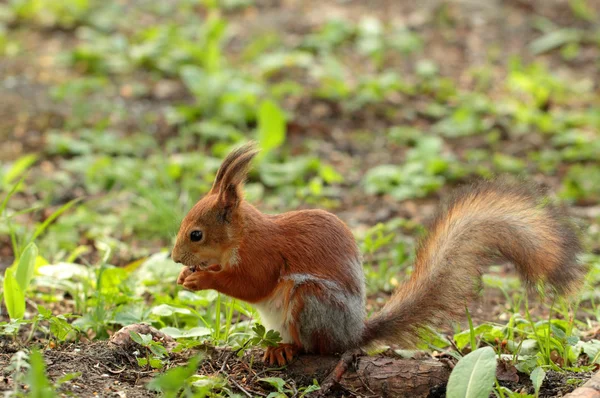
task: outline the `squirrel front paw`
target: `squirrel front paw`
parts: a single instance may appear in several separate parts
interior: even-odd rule
[[[185,285],[186,280],[191,276],[195,274],[201,274],[204,272],[218,272],[222,270],[221,265],[217,264],[213,264],[208,267],[200,269],[196,267],[184,267],[180,273],[177,280],[177,284],[186,286]],[[200,290],[199,288],[194,290]]]
[[[299,350],[297,346],[293,344],[284,343],[280,343],[277,347],[268,347],[265,352],[263,359],[264,362],[268,362],[272,366],[276,361],[279,366],[284,366],[290,363],[297,354]]]
[[[184,267],[181,271],[178,277],[177,282],[178,285],[183,285],[187,277],[191,275],[194,271],[188,267]]]
[[[215,277],[218,273],[207,271],[201,270],[197,270],[186,276],[183,282],[183,287],[189,290],[193,291],[197,291],[209,289],[215,289]]]

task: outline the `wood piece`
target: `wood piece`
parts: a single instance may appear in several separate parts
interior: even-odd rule
[[[131,350],[133,346],[138,345],[131,338],[130,332],[135,332],[139,334],[151,334],[154,341],[160,341],[169,351],[177,345],[176,341],[172,338],[164,333],[149,325],[145,324],[132,324],[122,328],[113,334],[110,338],[109,343],[119,347],[127,351]]]
[[[413,397],[444,396],[445,387],[451,371],[445,364],[431,359],[425,360],[417,360],[401,359],[379,356],[361,356],[355,358],[354,367],[350,367],[342,376],[337,388],[343,390],[350,391],[361,396],[394,397]],[[291,376],[309,381],[313,379],[323,381],[339,363],[339,357],[329,356],[306,356],[301,357],[287,367],[286,373]],[[331,388],[332,393],[336,388]]]
[[[582,386],[576,389],[572,392],[566,395],[565,394],[565,398],[600,398],[600,372],[597,372]]]

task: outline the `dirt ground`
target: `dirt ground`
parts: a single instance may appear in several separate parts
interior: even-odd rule
[[[526,60],[531,57],[527,45],[540,34],[533,29],[532,20],[541,16],[560,24],[575,26],[584,23],[571,17],[567,0],[529,0],[445,1],[437,0],[409,1],[388,0],[358,1],[332,1],[256,0],[256,6],[241,13],[230,15],[235,35],[231,42],[232,54],[254,34],[271,30],[283,31],[285,39],[293,42],[300,34],[336,15],[356,20],[368,14],[415,28],[426,39],[425,54],[440,65],[442,74],[451,77],[463,87],[471,87],[475,82],[466,72],[470,67],[486,63],[492,51],[504,58],[516,53]],[[71,110],[53,102],[48,95],[48,87],[53,83],[69,79],[74,72],[56,66],[48,61],[52,56],[77,42],[73,32],[58,30],[33,31],[16,27],[27,46],[26,54],[13,59],[0,59],[0,161],[9,161],[26,152],[41,152],[45,144],[45,134],[50,128],[63,126]],[[131,398],[153,396],[144,386],[156,373],[139,367],[131,353],[109,347],[108,342],[92,342],[55,347],[44,352],[50,377],[55,380],[69,373],[82,372],[81,376],[66,384],[64,388],[76,396],[127,397]],[[290,141],[299,143],[307,135],[324,139],[323,156],[332,148],[342,149],[364,159],[362,165],[365,169],[383,161],[394,163],[403,158],[403,148],[386,146],[376,137],[366,140],[357,135],[350,141],[346,132],[355,133],[365,127],[376,131],[405,122],[402,112],[392,115],[382,114],[378,108],[369,106],[352,113],[342,111],[333,104],[312,99],[286,104],[298,117],[290,122]],[[341,196],[342,205],[337,214],[354,226],[370,225],[399,216],[422,222],[431,214],[438,198],[411,200],[398,203],[388,198],[367,196],[350,173],[349,182]],[[202,374],[220,374],[257,396],[267,396],[268,389],[256,390],[257,378],[280,375],[277,371],[267,372],[258,361],[249,369],[247,359],[240,360],[228,351],[210,351],[211,360],[201,363]],[[599,56],[597,47],[584,50],[560,73],[590,77],[597,88],[600,81],[596,64]],[[550,372],[539,396],[546,397],[559,396],[575,388],[577,384],[566,380],[586,378],[581,374],[561,374]],[[474,320],[487,320],[503,311],[503,296],[491,289],[473,308]],[[455,33],[442,35],[430,22],[443,5],[456,24]],[[168,105],[168,101],[134,101],[125,102],[134,116],[127,122],[135,124],[136,115]],[[10,358],[19,348],[4,337],[0,342],[0,369],[4,369]],[[538,142],[501,142],[507,152],[518,156]],[[456,138],[450,143],[457,152],[479,145],[479,137]],[[417,110],[427,104],[427,98],[401,98],[397,105],[400,110],[407,100]],[[0,391],[10,390],[14,384],[6,371],[0,379]],[[184,355],[173,354],[168,367],[185,364],[190,353]],[[9,242],[0,242],[0,257],[10,258]],[[413,122],[425,129],[432,123],[422,114]],[[560,176],[546,178],[543,182],[551,187],[558,186]],[[406,69],[408,63],[389,58],[388,64]],[[495,68],[494,81],[501,82],[504,77],[502,67]],[[547,55],[547,62],[562,68],[564,62]],[[521,387],[532,391],[528,377],[522,377]],[[165,136],[176,133],[166,126],[158,128]],[[370,297],[371,306],[380,306],[378,297]],[[600,2],[591,1],[590,5],[600,12]],[[173,97],[186,98],[182,88]],[[585,208],[575,210],[585,216]],[[348,54],[348,62],[352,62],[352,55]]]

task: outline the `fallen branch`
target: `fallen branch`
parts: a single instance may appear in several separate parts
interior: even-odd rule
[[[450,371],[447,366],[435,360],[417,360],[401,359],[379,356],[359,356],[354,358],[353,366],[349,367],[341,376],[335,386],[323,385],[330,391],[345,390],[361,396],[396,397],[411,396],[409,397],[443,396]],[[286,369],[286,373],[297,379],[302,379],[308,382],[312,379],[316,379],[321,382],[332,379],[328,377],[340,363],[340,358],[329,356],[301,356]]]

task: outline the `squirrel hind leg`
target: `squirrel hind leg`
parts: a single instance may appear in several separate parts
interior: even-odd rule
[[[355,347],[359,344],[364,327],[365,307],[363,295],[346,292],[334,282],[322,281],[316,282],[304,283],[296,287],[293,302],[292,316],[297,322],[298,337],[301,344],[307,352],[321,354],[339,353]]]

